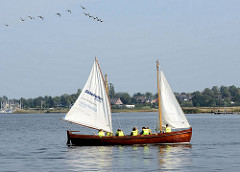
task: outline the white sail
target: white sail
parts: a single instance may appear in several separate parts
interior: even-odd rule
[[[165,127],[167,123],[168,124],[173,128],[189,128],[190,126],[187,120],[185,115],[182,110],[179,104],[166,79],[163,72],[161,70],[160,72],[160,92],[161,102],[162,120],[162,126]]]
[[[111,113],[109,101],[108,96],[106,92],[106,86],[105,88],[103,77],[98,63],[95,59],[91,72],[85,85],[80,95],[70,110],[65,117],[64,120],[68,121],[82,125],[92,128],[98,129],[102,129],[107,132],[112,132],[112,128]]]

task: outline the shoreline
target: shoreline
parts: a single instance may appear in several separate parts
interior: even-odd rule
[[[202,114],[206,113],[219,114],[240,114],[240,107],[182,107],[184,113],[187,114]],[[59,110],[55,109],[35,110],[31,109],[29,110],[17,110],[12,113],[15,114],[28,114],[47,113],[66,113],[70,110],[66,109],[63,109]],[[125,108],[127,109],[112,109],[112,113],[136,113],[153,112],[158,112],[158,109],[144,108],[139,108],[129,109]]]

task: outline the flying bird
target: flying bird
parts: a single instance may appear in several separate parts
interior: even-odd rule
[[[10,25],[7,24],[3,24],[7,27]]]
[[[55,13],[60,17],[61,17],[61,14],[59,13]]]
[[[37,16],[41,19],[43,20],[45,19],[41,16]]]
[[[85,12],[83,13],[87,16],[89,16],[89,13],[85,13]]]
[[[31,16],[27,16],[31,19],[35,19],[35,18]]]
[[[67,12],[71,13],[71,10],[67,10]]]
[[[24,19],[20,17],[21,21],[26,21]]]
[[[84,10],[85,10],[87,9],[83,6],[80,7]]]

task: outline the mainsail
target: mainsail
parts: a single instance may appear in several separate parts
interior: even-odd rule
[[[70,110],[67,114],[63,119],[65,120],[92,128],[97,129],[102,129],[107,132],[112,132],[112,127],[111,112],[110,105],[103,78],[101,70],[98,63],[96,59],[93,65],[91,72],[85,85],[80,95]]]
[[[160,92],[162,119],[162,126],[165,127],[167,123],[168,124],[172,127],[175,128],[189,128],[190,126],[176,98],[169,85],[163,72],[161,70],[160,72]]]

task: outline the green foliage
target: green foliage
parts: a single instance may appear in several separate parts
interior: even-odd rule
[[[213,86],[211,89],[207,88],[202,91],[203,92],[198,91],[191,93],[174,93],[177,99],[182,107],[209,107],[232,106],[240,106],[240,88],[233,86],[227,87],[222,85],[219,89],[217,86]],[[34,109],[63,108],[67,108],[71,107],[81,93],[81,89],[77,89],[77,93],[71,95],[65,94],[58,96],[53,97],[49,96],[25,99],[23,97],[18,100],[13,100],[16,102],[21,102],[22,108],[25,109],[29,109],[36,108]],[[109,85],[109,95],[111,99],[115,99],[120,98],[123,104],[134,104],[136,109],[139,108],[146,108],[144,107],[153,108],[157,108],[157,103],[152,103],[152,99],[153,100],[157,99],[158,95],[150,93],[151,92],[141,93],[140,92],[134,93],[131,97],[128,93],[124,92],[115,93],[114,87],[111,82]],[[8,97],[4,96],[0,98],[0,102],[8,101]],[[124,106],[112,106],[112,109],[124,108]]]
[[[109,83],[109,95],[110,99],[115,98],[115,92],[114,87],[112,83]]]

